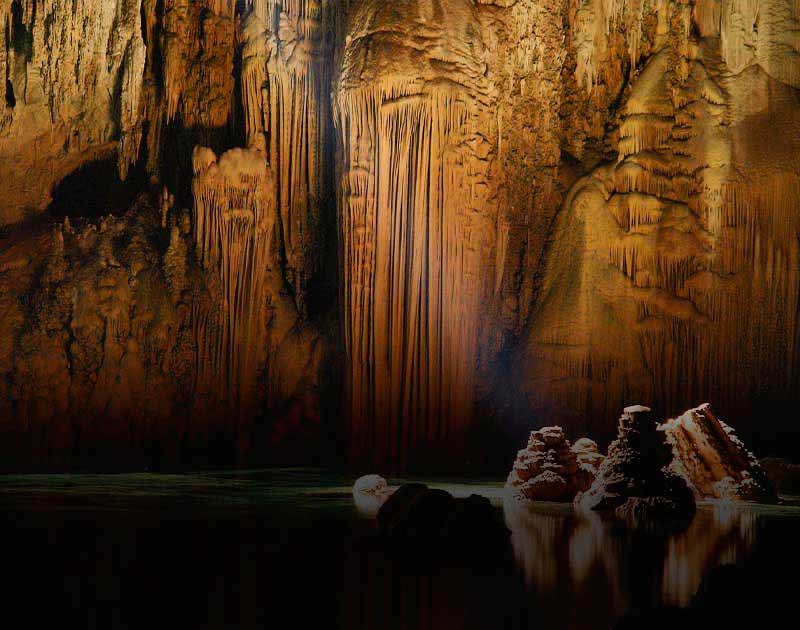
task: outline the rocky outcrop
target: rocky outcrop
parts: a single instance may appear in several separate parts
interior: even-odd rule
[[[671,470],[672,453],[663,433],[658,430],[654,416],[649,408],[641,406],[633,406],[625,409],[619,421],[617,439],[610,445],[607,457],[601,466],[596,479],[590,489],[575,498],[575,505],[578,510],[609,511],[619,518],[636,524],[651,522],[658,519],[683,518],[695,512],[695,501],[687,482]]]
[[[791,0],[660,2],[590,0],[579,4],[577,71],[584,87],[593,93],[594,76],[608,72],[602,62],[621,34],[630,53],[630,80],[621,94],[614,130],[606,136],[613,155],[574,185],[554,226],[545,271],[517,371],[534,414],[544,418],[558,410],[568,431],[585,432],[600,424],[605,438],[617,409],[633,397],[649,401],[674,414],[701,399],[709,399],[747,435],[764,434],[759,401],[771,401],[766,407],[796,399],[800,330],[797,325],[800,214],[797,210],[800,188],[797,139],[800,122],[795,95],[797,59],[797,4]]]
[[[575,455],[578,463],[582,470],[594,480],[601,465],[605,457],[599,450],[597,443],[589,438],[579,438],[570,448]]]
[[[194,213],[175,210],[162,230],[160,213],[148,195],[142,195],[125,215],[90,221],[66,221],[32,239],[3,238],[0,259],[0,308],[4,323],[0,340],[2,387],[0,406],[0,456],[6,469],[92,467],[121,468],[246,462],[254,453],[266,454],[301,430],[309,447],[319,434],[318,376],[323,355],[314,332],[298,324],[294,302],[283,293],[272,259],[268,218],[276,215],[268,177],[248,177],[235,154],[220,158],[201,152],[208,160],[198,160],[197,203]],[[270,423],[257,422],[263,407],[269,410]],[[303,356],[302,362],[285,358]]]
[[[689,410],[679,417],[667,421],[660,426],[672,448],[674,459],[672,469],[687,481],[697,500],[710,499],[739,500],[765,502],[773,502],[777,500],[775,489],[755,456],[750,452],[736,435],[735,431],[716,417],[708,403],[697,408]]]
[[[800,495],[800,464],[794,463],[791,460],[782,458],[769,457],[760,460],[759,464],[766,473],[770,481],[781,496],[785,494],[795,497]]]
[[[123,179],[130,164],[136,160],[142,135],[139,114],[143,93],[146,46],[143,38],[141,0],[1,0],[0,5],[0,183],[0,225],[17,222],[29,212],[43,209],[49,201],[52,187],[84,163],[116,156]]]
[[[588,490],[593,482],[599,466],[603,459],[594,442],[586,438],[581,439],[572,447],[560,427],[546,427],[531,433],[527,447],[519,452],[513,468],[506,483],[507,488],[515,496],[530,500],[572,501],[578,493]]]

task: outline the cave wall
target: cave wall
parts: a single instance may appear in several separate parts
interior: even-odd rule
[[[573,187],[554,227],[549,258],[537,303],[517,365],[528,408],[541,417],[557,415],[575,431],[607,432],[605,419],[626,403],[645,399],[668,417],[700,400],[711,400],[756,443],[768,448],[795,429],[788,418],[798,399],[798,236],[800,228],[797,64],[797,3],[777,1],[658,4],[657,44],[631,81],[620,110],[616,159],[595,169]]]
[[[745,438],[794,430],[772,412],[798,405],[799,64],[798,0],[115,0],[0,0],[0,227],[0,421],[2,467],[169,466],[315,460],[321,452],[381,470],[492,464],[534,427],[555,424],[603,439],[628,403],[645,402],[666,416],[709,399]],[[80,202],[57,219],[46,210],[61,181],[114,160],[119,178],[141,183],[141,196],[115,216],[90,216]]]
[[[49,203],[51,187],[82,164],[109,155],[118,156],[121,173],[136,159],[141,135],[139,116],[146,51],[142,33],[140,0],[122,0],[75,3],[67,0],[4,0],[0,5],[0,181],[4,182],[0,196],[0,225],[13,223],[43,209]]]
[[[80,210],[51,226],[41,220],[8,232],[1,266],[3,326],[2,396],[3,467],[138,466],[197,466],[242,463],[282,448],[276,457],[308,456],[320,439],[320,418],[325,412],[320,374],[330,372],[333,325],[321,326],[317,318],[331,318],[330,309],[311,315],[305,293],[327,255],[323,243],[335,229],[334,211],[320,190],[331,182],[321,165],[333,135],[320,130],[333,122],[319,90],[326,91],[339,3],[330,3],[321,13],[318,3],[145,1],[140,32],[147,45],[138,113],[141,147],[138,167],[151,178],[134,205],[115,216],[83,217]],[[287,83],[312,86],[304,97],[293,99],[306,88],[270,90],[273,75],[285,76]],[[25,147],[15,138],[8,149],[23,157]],[[52,256],[59,259],[57,275],[50,271]],[[334,292],[318,283],[312,287],[322,294]],[[299,250],[292,234],[308,244]],[[127,162],[118,162],[124,178]],[[117,146],[110,155],[123,156]]]

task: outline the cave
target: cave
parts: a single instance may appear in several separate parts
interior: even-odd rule
[[[317,560],[328,594],[309,585],[309,597],[338,606],[340,627],[497,627],[498,615],[483,600],[500,602],[512,627],[638,627],[657,614],[677,624],[754,613],[757,593],[780,609],[781,585],[756,583],[754,571],[779,574],[782,546],[796,533],[800,376],[800,1],[783,0],[0,0],[0,504],[21,517],[6,532],[29,549],[46,524],[37,508],[56,514],[54,541],[99,537],[120,553],[104,569],[62,548],[50,563],[78,566],[84,579],[63,607],[80,626],[134,627],[159,603],[195,625],[262,626],[270,616],[258,598],[261,573],[286,614],[300,598],[301,563]],[[208,568],[192,576],[177,562],[195,556],[194,545],[208,552]],[[240,569],[243,583],[218,594],[212,577]],[[209,603],[208,618],[187,616],[179,610],[191,598]],[[183,583],[175,601],[162,601],[169,583]],[[161,562],[167,568],[151,582],[139,578]],[[742,602],[719,608],[724,593],[742,594]],[[134,552],[139,529],[149,544],[140,559]]]
[[[83,164],[55,185],[52,194],[52,201],[45,212],[54,219],[63,219],[67,217],[78,217],[96,219],[109,214],[123,214],[130,208],[138,195],[148,190],[147,180],[142,170],[138,170],[128,173],[124,181],[120,177],[116,156],[100,159]]]

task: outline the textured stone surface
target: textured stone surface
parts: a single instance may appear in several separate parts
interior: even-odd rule
[[[775,489],[753,453],[749,452],[733,430],[714,415],[710,405],[706,404],[667,421],[660,426],[672,448],[674,459],[672,466],[675,472],[686,479],[698,500],[707,499],[741,500],[765,502],[773,502],[777,500]]]
[[[546,427],[531,433],[527,447],[519,452],[513,468],[507,480],[507,487],[514,496],[532,500],[572,501],[578,493],[588,490],[594,480],[599,465],[603,459],[595,443],[587,438],[582,438],[573,447],[560,427]]]
[[[353,463],[381,470],[485,463],[505,466],[511,446],[554,414],[569,434],[590,435],[602,443],[611,437],[617,411],[631,399],[647,400],[667,416],[701,400],[710,400],[754,447],[771,438],[775,451],[790,447],[766,425],[791,436],[797,429],[767,409],[798,407],[800,339],[797,323],[800,214],[797,0],[324,0],[0,0],[0,225],[0,314],[0,402],[8,444],[24,443],[19,460],[41,463],[102,449],[106,432],[147,460],[140,433],[169,444],[167,461],[200,433],[230,459],[263,446],[306,454],[323,431],[340,441]],[[98,260],[130,278],[110,318],[87,269]],[[70,215],[79,234],[91,223],[104,238],[77,238],[64,229],[64,278],[49,273],[51,225]],[[104,376],[108,324],[118,318],[159,322],[118,334],[124,366]],[[126,180],[146,201],[108,199],[99,193]],[[187,392],[180,406],[152,401],[162,389]],[[144,253],[130,265],[123,260],[133,234]],[[36,308],[60,313],[42,334]],[[73,318],[93,322],[76,338],[69,333]],[[147,405],[163,406],[164,419],[145,419]],[[176,345],[184,367],[171,368]],[[134,279],[153,269],[143,289]],[[148,355],[143,372],[133,358]],[[124,349],[133,335],[140,349]]]
[[[633,523],[656,522],[661,518],[684,517],[692,514],[695,509],[695,501],[687,482],[671,470],[672,452],[664,433],[658,430],[655,418],[649,408],[641,406],[633,406],[625,409],[619,421],[617,439],[610,445],[607,457],[600,467],[596,478],[590,489],[575,498],[575,507],[580,510],[609,511],[619,518]]]
[[[141,0],[1,0],[0,5],[0,146],[0,226],[25,218],[27,212],[40,210],[49,202],[51,187],[79,166],[100,156],[117,155],[122,174],[136,158],[142,131],[138,121],[142,95],[146,49],[142,35]]]
[[[615,33],[622,35],[630,54],[631,75],[622,93],[608,144],[614,155],[573,186],[550,234],[551,246],[528,335],[515,370],[534,413],[545,418],[558,411],[567,429],[607,438],[614,413],[632,399],[649,400],[666,414],[677,414],[699,400],[709,400],[749,436],[763,435],[762,423],[771,405],[791,407],[796,399],[800,334],[797,324],[800,212],[799,114],[796,98],[798,4],[794,0],[665,2],[592,0],[580,3],[575,36],[578,40],[578,77],[591,94],[608,83],[606,58],[615,47]],[[602,417],[602,436],[591,429]],[[793,430],[773,416],[772,424]]]

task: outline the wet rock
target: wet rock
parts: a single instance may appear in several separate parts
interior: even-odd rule
[[[353,487],[353,497],[358,510],[363,514],[369,516],[375,516],[381,507],[391,495],[391,491],[386,480],[382,476],[372,474],[360,477],[355,483]]]
[[[781,494],[800,495],[800,464],[795,463],[783,458],[770,457],[762,459],[759,463],[765,471],[770,481],[776,488],[777,492]]]
[[[674,456],[672,467],[674,471],[686,480],[698,500],[707,499],[740,500],[763,502],[773,502],[777,500],[775,488],[754,455],[748,451],[733,429],[715,416],[709,404],[704,404],[664,423],[660,428],[666,435]]]
[[[519,452],[513,468],[507,480],[507,487],[513,496],[530,500],[571,501],[577,493],[587,490],[591,485],[596,475],[597,467],[603,458],[592,439],[583,438],[573,445],[567,439],[561,427],[546,427],[531,433],[527,447]]]
[[[695,510],[695,501],[687,483],[670,469],[672,454],[663,432],[659,431],[651,410],[642,406],[633,406],[625,409],[619,421],[617,439],[610,445],[608,455],[603,463],[591,488],[575,497],[575,505],[578,510],[611,511],[617,517],[637,525],[648,520],[691,515]]]
[[[413,483],[404,485],[392,494],[377,513],[379,532],[393,543],[428,548],[432,546],[444,550],[463,549],[465,545],[473,546],[476,540],[480,540],[484,549],[493,548],[495,544],[507,544],[508,532],[488,499],[473,494],[465,499],[456,499],[444,490],[429,488],[422,484]]]

